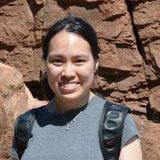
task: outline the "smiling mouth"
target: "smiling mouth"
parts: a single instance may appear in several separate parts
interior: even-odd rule
[[[74,82],[66,83],[60,82],[59,84],[61,92],[65,94],[67,94],[72,93],[76,91],[78,86],[79,86],[80,83],[78,82]]]

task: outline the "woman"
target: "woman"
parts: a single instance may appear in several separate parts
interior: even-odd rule
[[[49,98],[52,98],[46,106],[40,109],[37,116],[32,129],[32,137],[29,141],[26,149],[22,156],[22,160],[49,160],[53,159],[58,160],[102,160],[103,158],[99,145],[98,134],[99,121],[105,101],[105,100],[95,95],[91,90],[98,65],[98,56],[99,50],[97,41],[97,37],[94,30],[88,23],[81,19],[73,16],[69,16],[54,24],[49,30],[45,38],[43,46],[43,56],[46,66],[47,78],[49,83],[50,91]],[[122,139],[121,150],[119,160],[130,160],[134,159],[138,160],[142,160],[141,150],[137,130],[133,121],[128,114],[125,121]],[[18,159],[14,143],[11,154],[12,159]],[[51,97],[54,93],[55,97]]]

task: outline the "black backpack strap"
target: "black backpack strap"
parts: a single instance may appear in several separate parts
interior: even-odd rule
[[[26,112],[18,117],[16,120],[14,131],[14,145],[18,155],[18,156],[20,160],[22,156],[24,152],[24,151],[27,147],[27,144],[29,140],[32,136],[31,134],[34,121],[38,112],[41,108],[40,106],[39,108],[35,108],[31,110]]]
[[[121,148],[121,144],[123,128],[124,123],[127,113],[128,115],[129,109],[128,107],[117,104],[110,102],[107,101],[104,106],[101,116],[99,128],[99,138],[100,146],[103,156],[104,160],[118,160],[119,158]]]

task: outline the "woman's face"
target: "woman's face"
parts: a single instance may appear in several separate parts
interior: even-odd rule
[[[46,63],[47,72],[48,80],[50,86],[54,93],[56,98],[60,100],[67,100],[71,101],[76,100],[81,100],[86,99],[86,96],[89,96],[91,86],[92,86],[96,69],[97,65],[97,64],[93,58],[91,51],[91,49],[89,43],[80,36],[63,30],[64,31],[61,31],[52,38],[49,45],[49,51]]]

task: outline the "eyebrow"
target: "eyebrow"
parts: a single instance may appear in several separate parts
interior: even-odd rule
[[[87,56],[82,54],[80,55],[76,55],[72,57],[81,58],[87,58]]]
[[[63,58],[64,56],[60,54],[56,54],[52,55],[49,55],[48,58]]]
[[[65,56],[59,53],[55,53],[57,54],[52,54],[47,57],[65,57]],[[85,54],[81,53],[80,54],[76,54],[71,57],[87,57]]]
[[[65,59],[65,56],[59,53],[55,53],[50,55],[49,54],[48,59],[55,59],[53,58],[57,59],[55,58],[60,59]],[[88,59],[88,56],[86,54],[80,53],[78,54],[73,55],[72,54],[71,59],[76,59],[74,58],[79,59]]]

